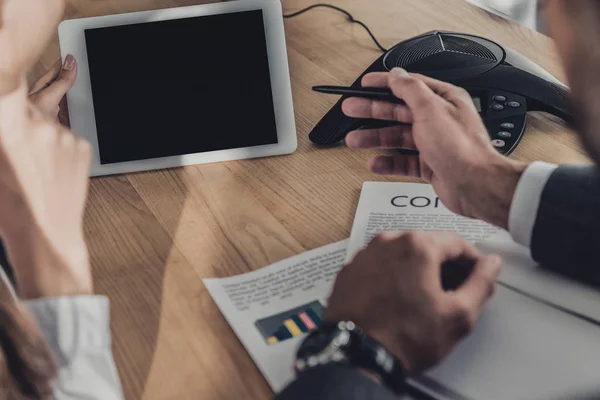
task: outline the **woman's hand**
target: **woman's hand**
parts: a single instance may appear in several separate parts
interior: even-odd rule
[[[10,93],[0,97],[0,205],[0,232],[13,265],[21,297],[28,298],[52,297],[91,294],[93,290],[91,272],[83,231],[83,214],[87,193],[89,172],[91,160],[91,149],[88,143],[61,126],[28,101],[27,91],[23,79],[21,87]]]
[[[11,93],[19,87],[24,76],[39,58],[49,42],[59,22],[62,18],[64,9],[64,0],[6,0],[0,2],[1,15],[0,34],[0,95]]]
[[[54,118],[58,118],[63,125],[69,126],[65,95],[75,84],[77,77],[77,63],[75,59],[72,55],[68,55],[63,64],[60,60],[38,80],[30,88],[29,95],[31,102],[36,105],[41,112],[50,117]]]
[[[69,58],[64,69],[58,66],[34,87],[34,105],[29,100],[25,77],[31,67],[39,58],[61,18],[64,6],[63,0],[11,0],[0,2],[2,21],[0,32],[0,233],[12,262],[21,297],[28,299],[35,298],[91,294],[93,290],[91,272],[82,226],[83,213],[87,192],[91,153],[89,144],[55,122],[57,106],[72,83],[77,70],[74,60]]]

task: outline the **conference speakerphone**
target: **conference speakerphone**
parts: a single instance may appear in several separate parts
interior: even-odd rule
[[[401,43],[388,50],[365,71],[351,86],[360,89],[363,76],[372,72],[385,72],[399,66],[413,73],[418,73],[463,87],[470,93],[488,131],[492,145],[501,153],[507,155],[514,151],[524,135],[527,122],[527,113],[533,111],[543,111],[561,118],[567,122],[573,122],[569,104],[569,89],[554,77],[533,62],[516,52],[485,38],[465,34],[437,31],[424,34]],[[342,102],[348,97],[344,95],[315,127],[309,136],[312,142],[319,145],[332,145],[341,143],[350,131],[381,125],[381,121],[355,119],[345,116],[342,111]]]

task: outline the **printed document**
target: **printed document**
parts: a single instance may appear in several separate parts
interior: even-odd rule
[[[275,392],[279,392],[294,379],[293,364],[297,348],[303,338],[320,325],[336,276],[345,264],[379,232],[422,230],[455,232],[478,245],[483,251],[498,253],[505,257],[507,266],[500,278],[496,294],[479,321],[473,334],[461,343],[440,366],[411,383],[442,399],[458,399],[521,400],[558,398],[565,393],[582,392],[597,385],[600,366],[600,328],[595,324],[562,311],[557,307],[595,315],[600,295],[590,288],[570,286],[558,277],[546,275],[530,258],[527,250],[513,243],[508,234],[485,223],[457,216],[444,207],[431,186],[419,184],[367,182],[363,188],[350,239],[307,252],[251,273],[224,279],[205,279],[205,284],[219,308]]]
[[[352,230],[346,261],[350,261],[360,249],[366,246],[376,234],[384,232],[427,231],[438,231],[453,232],[459,234],[469,241],[476,243],[498,234],[501,230],[484,222],[467,218],[454,214],[446,208],[438,197],[431,185],[411,183],[394,183],[366,182],[363,186]]]
[[[346,254],[347,241],[341,241],[282,261],[260,270],[236,277],[221,279],[205,279],[204,283],[221,311],[247,350],[273,390],[278,392],[295,377],[292,369],[296,350],[304,335],[319,326],[327,298],[339,270],[343,267]]]

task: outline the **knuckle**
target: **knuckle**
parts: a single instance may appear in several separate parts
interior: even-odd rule
[[[386,104],[383,102],[377,101],[373,101],[371,104],[371,112],[372,116],[376,119],[390,119],[393,115],[390,111],[390,105]]]
[[[409,74],[397,74],[391,73],[387,76],[389,76],[388,80],[391,86],[392,85],[404,85],[409,81],[415,79]]]
[[[421,81],[419,80],[414,76],[409,75],[401,78],[397,78],[397,81],[401,81],[404,86],[413,89],[418,89],[420,86]]]
[[[471,332],[475,329],[476,321],[476,316],[469,306],[463,302],[459,301],[457,304],[457,310],[455,314],[455,321],[459,331],[460,335],[463,336]]]
[[[410,76],[412,77],[407,78],[407,80],[404,84],[412,90],[419,91],[423,91],[427,89],[427,85],[421,80],[416,78],[417,77]]]
[[[487,294],[488,298],[489,298],[493,297],[496,291],[496,288],[495,281],[491,282],[490,283],[488,286],[488,289]]]
[[[410,113],[407,107],[399,105],[398,105],[394,107],[393,112],[393,119],[399,121],[405,121],[409,119]]]
[[[79,139],[78,142],[78,149],[80,152],[81,153],[85,155],[91,155],[92,151],[92,147],[89,142],[83,139]]]
[[[415,78],[412,78],[406,82],[405,85],[412,91],[416,93],[420,93],[421,94],[427,91],[428,88],[426,84],[422,81]]]
[[[383,232],[376,234],[371,240],[371,244],[380,244],[385,242],[389,240],[389,234],[385,232]]]
[[[428,249],[427,243],[426,236],[423,232],[413,231],[414,232],[409,232],[404,235],[402,239],[407,246],[415,252],[419,254],[423,254],[427,252],[427,247]]]
[[[468,97],[470,100],[471,96],[464,88],[456,86],[453,86],[452,89],[452,93],[454,96],[455,97],[464,99]]]
[[[496,287],[496,279],[491,275],[486,273],[480,269],[476,269],[471,273],[478,275],[477,279],[479,279],[480,285],[482,288],[483,294],[486,299],[488,299],[492,297],[495,291]]]
[[[73,146],[75,143],[75,139],[71,133],[66,131],[62,131],[61,133],[60,140],[62,146],[66,148]]]
[[[496,287],[495,282],[495,280],[491,277],[486,275],[483,278],[485,289],[485,295],[487,299],[491,298],[495,292]]]
[[[421,95],[418,99],[418,107],[422,108],[429,109],[433,112],[437,113],[438,106],[438,102],[434,101],[434,97],[425,95]]]

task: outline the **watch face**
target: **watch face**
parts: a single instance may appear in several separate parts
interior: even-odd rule
[[[297,358],[305,358],[309,356],[322,353],[333,341],[339,332],[338,324],[325,323],[318,330],[311,333],[305,340],[298,351]]]

